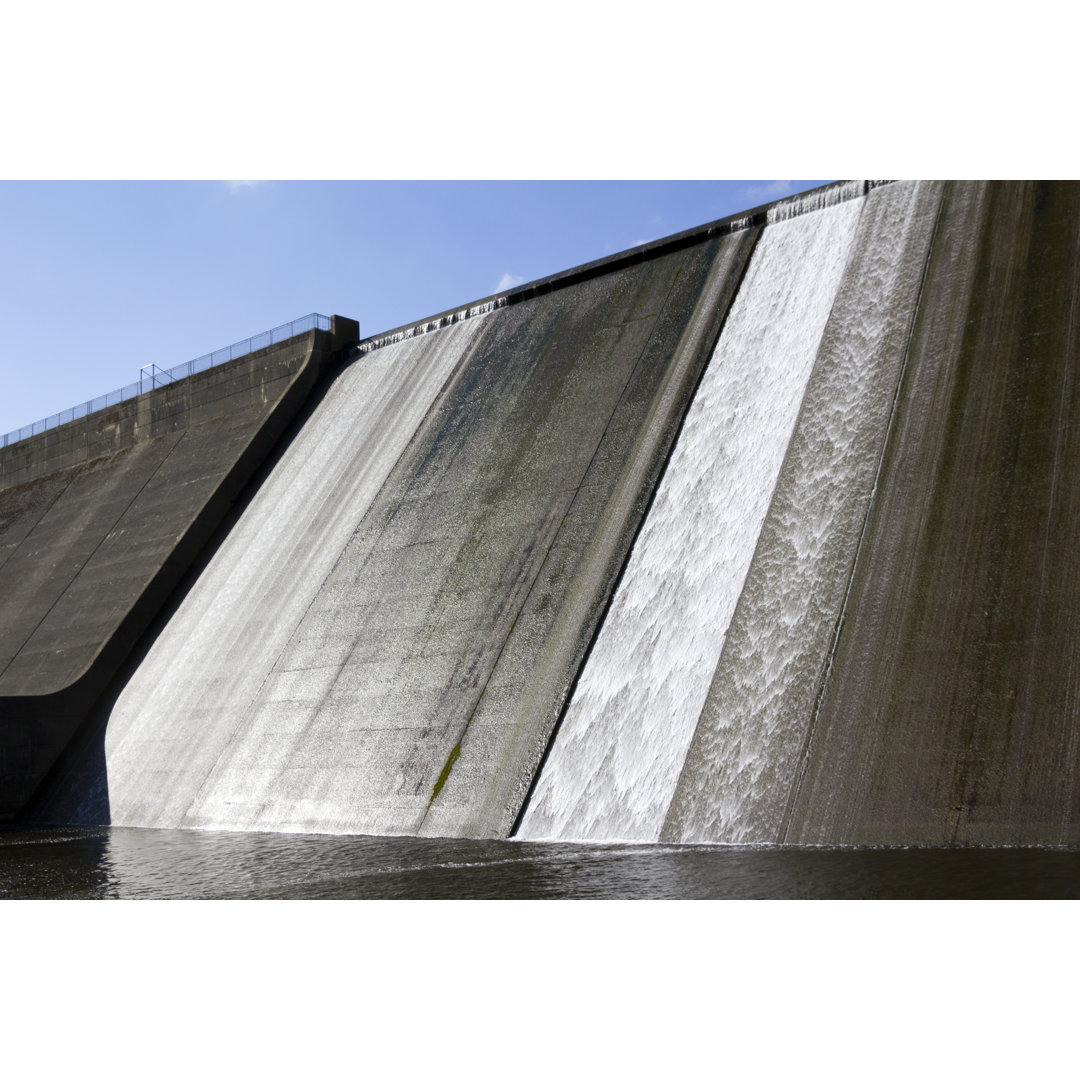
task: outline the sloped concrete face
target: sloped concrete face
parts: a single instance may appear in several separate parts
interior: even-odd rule
[[[248,714],[262,690],[277,702],[288,687],[303,685],[305,672],[275,677],[274,668],[374,500],[450,376],[468,359],[485,320],[473,319],[444,331],[381,349],[350,364],[337,377],[160,634],[110,710],[104,737],[109,805],[98,799],[81,800],[61,816],[82,820],[175,827],[185,823],[205,784],[230,746],[252,740]],[[276,762],[272,755],[251,764],[252,785]],[[278,741],[272,735],[259,745],[271,755]],[[74,787],[91,789],[94,783],[84,781]]]
[[[1080,709],[1075,691],[1080,650],[1080,387],[1077,376],[1080,291],[1080,185],[1055,183],[949,184],[934,242],[898,406],[837,646],[785,839],[796,844],[1075,844],[1080,841]]]
[[[584,282],[370,354],[353,364],[361,381],[382,363],[416,381],[450,340],[457,340],[457,361],[442,373],[446,384],[408,430],[400,456],[367,501],[353,504],[359,516],[350,534],[336,539],[297,501],[287,511],[311,524],[302,547],[324,549],[330,560],[312,595],[288,615],[286,640],[268,654],[269,667],[249,685],[213,686],[232,701],[225,710],[207,694],[188,725],[182,709],[157,709],[152,699],[172,695],[168,662],[146,683],[145,703],[111,719],[105,748],[114,823],[189,827],[489,836],[508,833],[708,355],[754,239],[751,229]],[[327,469],[336,454],[370,455],[388,435],[386,427],[366,450],[359,419],[339,448],[313,450]],[[288,563],[265,592],[287,591]],[[392,400],[385,423],[391,427],[400,416]],[[412,348],[408,362],[393,351]]]
[[[625,560],[734,295],[757,235],[757,229],[744,231],[649,272],[660,287],[669,273],[673,284],[665,297],[654,293],[649,302],[657,308],[656,327],[637,359],[513,624],[461,738],[450,751],[443,781],[425,814],[421,835],[506,836],[513,826]]]
[[[1,450],[0,475],[8,485],[0,490],[0,816],[12,814],[29,797],[240,491],[307,396],[330,349],[331,335],[315,331]]]

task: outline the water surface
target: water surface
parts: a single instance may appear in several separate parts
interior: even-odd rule
[[[8,829],[0,830],[0,898],[11,899],[469,899],[690,899],[881,899],[1080,898],[1080,851],[1033,849],[798,849],[656,845],[612,845],[115,828]]]

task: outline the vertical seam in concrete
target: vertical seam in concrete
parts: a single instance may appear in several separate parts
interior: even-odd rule
[[[835,623],[832,642],[821,674],[813,712],[805,735],[796,776],[787,803],[778,840],[781,845],[788,842],[794,809],[800,795],[824,698],[832,673],[833,665],[853,586],[866,538],[880,482],[886,454],[889,448],[912,348],[914,334],[946,200],[946,188],[942,189],[920,280],[918,294],[909,325],[904,353],[897,379],[884,436],[881,442],[873,484],[867,500],[866,509],[839,614]]]
[[[511,839],[516,835],[527,813],[538,782],[572,701],[578,684],[605,623],[610,608],[619,589],[635,546],[648,517],[682,432],[688,414],[713,357],[733,306],[741,289],[757,243],[764,229],[764,224],[749,227],[756,230],[737,271],[737,281],[728,298],[726,308],[712,339],[704,348],[707,358],[687,396],[686,405],[675,429],[671,441],[633,535],[630,539],[620,567],[600,611],[591,636],[568,688],[564,701],[547,740],[544,750],[535,768],[527,791],[508,834]]]

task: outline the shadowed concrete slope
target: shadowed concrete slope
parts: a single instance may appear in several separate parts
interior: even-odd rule
[[[6,486],[0,490],[0,815],[11,815],[29,797],[240,491],[306,397],[332,344],[329,333],[314,331],[0,450],[0,474]]]
[[[232,611],[198,649],[236,654],[204,670],[197,689],[185,687],[168,655],[173,626],[161,634],[161,663],[143,663],[109,723],[105,744],[112,821],[133,825],[490,836],[507,835],[625,556],[755,239],[749,229],[564,288],[360,357],[338,383],[357,378],[359,398],[336,419],[314,415],[239,522],[235,569],[217,568],[223,546],[203,577],[225,585],[248,558],[239,549],[257,542],[253,513],[294,517],[301,531],[288,551],[321,554],[317,573],[284,556],[263,583],[232,596],[208,584],[206,603]],[[298,463],[293,450],[319,437],[319,425],[335,428],[337,442],[309,449],[312,478],[342,455],[359,468],[392,436],[406,437],[363,499],[330,487],[325,513],[346,503],[354,519],[339,531],[302,500],[303,479],[264,511],[258,500]],[[385,417],[371,430],[370,382],[380,368],[402,385],[384,401]],[[400,397],[435,368],[431,401],[404,425]],[[337,384],[322,404],[337,410]],[[235,672],[256,655],[255,672]],[[292,589],[296,574],[315,585]]]
[[[1080,842],[1080,702],[1077,697],[1080,620],[1080,390],[1077,376],[1080,293],[1080,185],[1069,183],[950,183],[931,255],[898,407],[843,623],[785,839],[796,843],[1055,844]]]

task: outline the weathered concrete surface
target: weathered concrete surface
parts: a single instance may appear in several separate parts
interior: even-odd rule
[[[137,727],[105,737],[113,821],[215,828],[506,835],[624,557],[755,236],[747,229],[496,311],[483,324],[347,543],[329,542],[334,565],[265,676],[241,696],[223,734],[208,716],[200,750],[187,748],[188,728],[163,709],[154,733],[144,726],[129,766],[127,741]],[[422,353],[469,322],[414,339]],[[131,799],[118,800],[121,771],[132,777]]]
[[[902,390],[832,665],[784,838],[787,842],[825,844],[1075,844],[1080,842],[1080,704],[1077,697],[1080,630],[1080,388],[1077,373],[1080,320],[1080,185],[1069,183],[950,184],[934,242]]]
[[[485,321],[478,317],[439,332],[385,347],[357,360],[340,372],[165,626],[110,709],[104,734],[107,794],[88,778],[75,784],[68,800],[54,796],[48,815],[65,820],[174,827],[182,825],[227,747],[251,737],[246,724],[253,703],[374,499],[452,373],[468,359]],[[273,752],[253,767],[253,777],[274,766]]]
[[[7,486],[0,490],[0,816],[9,816],[24,804],[238,494],[308,395],[335,343],[330,333],[314,331],[0,450],[0,475]]]
[[[657,325],[627,383],[494,666],[455,752],[459,754],[425,816],[421,835],[504,836],[510,833],[616,582],[743,273],[758,230],[747,230],[681,261],[671,290],[659,308]]]

